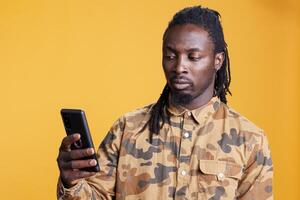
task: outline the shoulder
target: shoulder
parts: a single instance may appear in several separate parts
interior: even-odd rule
[[[149,104],[145,106],[140,108],[135,109],[126,113],[122,116],[125,120],[130,121],[135,120],[139,120],[139,119],[144,117],[150,114],[152,108],[154,104]]]
[[[150,117],[151,108],[152,108],[154,104],[150,104],[143,107],[139,108],[136,109],[126,113],[121,116],[115,121],[114,122],[107,134],[102,143],[102,147],[107,144],[111,144],[114,140],[118,138],[122,138],[124,133],[125,132],[130,134],[136,132],[133,130],[138,130],[144,127],[147,123],[147,121]]]
[[[149,104],[143,107],[138,108],[131,111],[127,112],[120,117],[119,118],[114,124],[113,126],[118,126],[122,128],[120,129],[130,129],[130,130],[142,128],[144,126],[145,126],[150,118],[152,109],[155,104],[153,103],[151,104]]]
[[[225,120],[221,123],[224,128],[222,129],[221,138],[219,141],[219,144],[224,153],[231,153],[231,155],[235,155],[231,150],[234,145],[237,155],[244,155],[245,157],[244,161],[247,161],[247,162],[243,164],[247,164],[249,160],[253,159],[256,157],[260,158],[262,154],[263,155],[268,155],[270,151],[268,140],[266,135],[263,129],[258,126],[253,122],[238,112],[234,109],[223,103],[221,103],[219,109],[215,112],[220,114],[215,114],[220,119]]]
[[[219,110],[216,112],[221,112],[225,113],[223,115],[226,121],[228,122],[229,126],[230,127],[235,128],[240,131],[243,131],[255,133],[260,135],[261,134],[264,132],[262,128],[261,128],[253,122],[243,115],[231,107],[221,102],[220,105]]]
[[[221,137],[222,143],[227,144],[227,142],[234,143],[238,146],[243,147],[243,146],[250,151],[260,147],[264,145],[269,144],[265,133],[263,129],[258,126],[253,122],[237,111],[229,106],[221,102],[219,107],[214,115],[214,118],[225,120],[221,123],[223,127]]]

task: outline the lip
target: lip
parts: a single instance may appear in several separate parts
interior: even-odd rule
[[[187,80],[182,78],[175,78],[171,80],[173,83],[183,84],[187,84],[191,83]]]
[[[178,90],[182,90],[187,88],[191,85],[189,83],[185,82],[173,82],[173,84],[172,84],[174,88],[174,89]]]
[[[180,80],[173,80],[173,83],[176,84],[189,84],[189,82]]]
[[[191,84],[186,78],[182,77],[173,77],[171,80],[171,84],[175,90],[183,90],[189,87]]]

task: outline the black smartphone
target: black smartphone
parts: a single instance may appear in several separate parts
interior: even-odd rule
[[[77,141],[71,145],[71,150],[77,149],[94,148],[94,147],[91,135],[89,129],[86,117],[84,111],[79,109],[61,109],[61,114],[64,125],[67,135],[71,135],[75,133],[79,133],[81,136],[80,140]],[[97,159],[96,154],[91,155],[93,156],[89,156],[82,159],[94,159],[98,162],[96,166],[80,169],[84,171],[95,172],[99,172],[100,170],[99,164]]]

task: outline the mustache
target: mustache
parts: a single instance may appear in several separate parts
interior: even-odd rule
[[[186,77],[182,76],[175,76],[177,75],[173,76],[170,78],[170,82],[173,83],[183,83],[192,84],[192,81]]]

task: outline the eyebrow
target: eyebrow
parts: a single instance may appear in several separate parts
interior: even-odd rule
[[[184,51],[189,52],[191,52],[196,51],[201,52],[201,49],[194,47],[196,48],[184,49]],[[164,47],[168,50],[174,51],[172,52],[177,52],[177,50],[171,46],[166,46]]]

